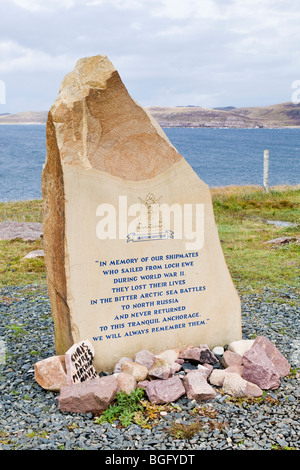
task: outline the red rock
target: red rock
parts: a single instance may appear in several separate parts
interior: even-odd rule
[[[280,376],[277,372],[274,365],[270,359],[269,359],[264,350],[259,344],[256,344],[251,347],[251,349],[244,354],[243,359],[243,370],[242,377],[246,380],[257,385],[262,389],[268,390],[269,389],[275,389],[279,387],[280,383]]]
[[[253,346],[254,342],[254,340],[250,340],[240,339],[242,340],[237,340],[230,343],[227,349],[238,354],[241,356],[242,356]]]
[[[182,368],[182,365],[174,362],[173,363],[169,363],[163,360],[158,360],[157,358],[157,362],[154,365],[149,371],[149,377],[157,379],[160,379],[165,380],[171,377]]]
[[[269,339],[264,336],[258,336],[255,340],[254,344],[258,344],[265,352],[268,357],[273,363],[278,374],[283,377],[289,374],[290,370],[290,365],[286,358],[282,354],[278,349]]]
[[[200,348],[194,347],[190,347],[180,351],[179,355],[179,359],[183,359],[188,361],[190,360],[198,362],[200,362]]]
[[[145,390],[146,386],[151,382],[148,380],[143,380],[145,381],[140,381],[137,383],[137,387],[142,388],[144,388]]]
[[[207,345],[201,345],[200,348],[200,355],[199,362],[203,364],[205,363],[213,365],[214,364],[218,362],[218,360],[215,356],[210,350]]]
[[[206,363],[204,363],[200,365],[208,369],[210,372],[211,373],[213,369],[213,365]],[[198,367],[200,370],[199,364]]]
[[[209,379],[210,384],[215,385],[213,386],[221,387],[223,384],[226,372],[226,370],[224,369],[214,369],[210,375],[208,381]]]
[[[150,402],[154,404],[161,404],[173,402],[175,401],[185,394],[185,389],[179,377],[178,376],[174,376],[170,378],[165,380],[153,380],[149,382],[146,386],[146,393]]]
[[[142,350],[135,354],[135,356],[134,361],[142,365],[148,369],[149,370],[155,364],[156,360],[156,358],[154,354],[147,350]]]
[[[243,368],[242,366],[233,365],[225,369],[214,369],[208,379],[211,384],[219,387],[223,386],[223,384],[226,374],[231,373],[236,373],[242,376]]]
[[[132,390],[136,390],[137,386],[137,382],[134,376],[125,372],[120,372],[122,373],[118,373],[114,374],[117,380],[120,390],[126,392],[124,393],[130,394]]]
[[[68,385],[60,390],[60,394],[58,398],[60,411],[66,412],[83,413],[89,413],[87,412],[97,413],[106,410],[113,401],[117,392],[120,391],[116,377],[111,375],[86,381],[79,383]]]
[[[205,377],[201,371],[196,370],[192,371],[185,376],[183,382],[188,399],[193,399],[201,401],[212,400],[215,398],[216,394],[215,390],[209,385]]]
[[[154,356],[158,359],[161,359],[169,363],[177,362],[179,354],[179,350],[171,349],[163,351],[162,352]]]
[[[209,377],[213,370],[213,366],[209,364],[204,365],[200,364],[197,366],[197,370],[203,374],[206,379]],[[188,372],[187,370],[186,372]]]
[[[121,358],[120,358],[118,362],[115,365],[113,371],[114,373],[118,373],[122,372],[122,366],[123,362],[132,361],[132,359],[127,357],[123,357]]]
[[[67,385],[67,378],[65,362],[65,355],[60,355],[58,356],[53,356],[37,362],[34,365],[35,375],[35,379],[40,386],[44,389],[51,391],[59,391],[63,387]]]
[[[226,368],[230,366],[235,365],[240,366],[242,363],[242,356],[232,351],[226,350],[224,353],[223,358],[222,356],[221,364]]]
[[[142,381],[146,379],[148,375],[148,369],[144,366],[134,361],[124,361],[121,366],[122,372],[125,372],[130,374],[134,376],[137,382]]]
[[[42,238],[43,234],[43,227],[41,223],[33,222],[26,222],[8,221],[0,223],[0,240],[12,240],[20,238],[26,241],[34,241]]]
[[[223,391],[227,394],[236,397],[242,397],[246,396],[250,397],[259,397],[263,395],[262,390],[258,386],[243,379],[239,374],[235,373],[230,373],[226,372],[225,375],[223,385]]]

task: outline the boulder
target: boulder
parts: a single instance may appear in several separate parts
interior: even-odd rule
[[[224,380],[226,372],[226,370],[224,369],[214,369],[211,373],[208,380],[210,384],[218,387],[222,387]]]
[[[127,357],[124,357],[120,358],[118,362],[115,365],[113,371],[114,373],[118,373],[122,372],[122,366],[123,362],[129,362],[127,361],[131,362],[132,360],[131,358]]]
[[[190,399],[193,399],[201,401],[213,400],[216,396],[216,392],[208,383],[205,377],[201,371],[197,370],[198,371],[191,371],[184,377],[183,382],[187,397]]]
[[[254,342],[254,340],[247,340],[241,339],[243,340],[239,340],[231,342],[228,347],[228,350],[240,355],[241,356],[243,356],[245,352],[246,352],[253,346]]]
[[[37,382],[43,389],[51,391],[60,391],[61,388],[67,385],[67,378],[65,360],[65,355],[60,355],[58,356],[53,356],[37,362],[34,364],[35,378]]]
[[[269,389],[277,389],[280,384],[280,376],[277,372],[275,367],[271,360],[270,360],[262,347],[257,343],[251,347],[251,349],[246,352],[243,357],[243,370],[242,377],[246,380],[257,385],[262,389],[268,390]]]
[[[210,372],[211,373],[214,368],[213,365],[206,363],[202,363],[204,364],[198,364],[197,368],[200,369],[202,367],[203,367],[207,368]]]
[[[154,404],[163,404],[173,402],[175,401],[185,394],[185,389],[180,378],[178,376],[174,376],[170,378],[165,380],[153,380],[148,383],[145,388],[149,401]]]
[[[259,336],[254,340],[254,345],[259,345],[265,352],[268,357],[273,363],[278,374],[283,377],[289,374],[290,370],[290,365],[286,358],[282,354],[278,349],[269,339],[264,336]]]
[[[156,379],[166,380],[167,379],[171,377],[183,367],[179,364],[175,362],[171,363],[169,363],[163,360],[157,360],[157,361],[154,365],[149,371],[149,377]]]
[[[171,349],[167,350],[166,350],[154,356],[158,359],[161,359],[171,364],[177,361],[179,356],[179,350]]]
[[[226,351],[225,351],[221,361],[221,364],[226,368],[230,366],[236,365],[238,366],[242,365],[242,356],[232,351],[228,350]]]
[[[180,351],[179,355],[179,359],[183,359],[187,361],[194,361],[199,363],[200,361],[200,348],[196,347],[189,347]]]
[[[10,221],[0,222],[0,240],[8,240],[21,239],[31,242],[42,238],[43,234],[43,227],[41,223],[33,222],[24,222]]]
[[[132,390],[136,390],[137,386],[137,382],[134,376],[125,372],[120,372],[113,375],[116,377],[120,390],[126,392],[124,393],[130,394]]]
[[[236,373],[242,376],[243,368],[242,366],[233,365],[225,369],[214,369],[210,375],[208,381],[213,385],[220,387],[222,386],[225,378],[225,375],[229,373]]]
[[[134,361],[124,361],[121,366],[122,372],[125,372],[132,375],[136,380],[137,382],[142,381],[146,379],[148,375],[148,368]]]
[[[213,365],[217,363],[218,361],[218,360],[214,354],[212,353],[207,345],[200,345],[200,353],[199,362],[202,364],[206,363],[209,364]]]
[[[44,250],[35,250],[28,253],[28,254],[24,256],[24,259],[32,259],[42,257],[44,257]]]
[[[113,401],[116,395],[120,390],[117,379],[112,374],[107,376],[69,385],[68,385],[60,390],[60,394],[58,398],[60,411],[64,412],[85,413],[98,413],[106,410]]]
[[[134,358],[134,361],[142,365],[148,369],[149,370],[155,364],[156,360],[156,358],[154,354],[147,350],[142,350],[138,352],[137,352]]]
[[[259,397],[263,395],[262,390],[258,386],[243,379],[239,374],[235,373],[230,373],[226,372],[224,377],[223,386],[223,391],[227,394],[236,397]]]
[[[143,380],[145,381],[140,381],[137,383],[137,387],[145,389],[146,387],[150,382],[149,380]]]
[[[212,366],[209,364],[204,365],[200,364],[198,364],[197,369],[199,371],[203,374],[206,379],[209,377],[213,370],[213,366]]]

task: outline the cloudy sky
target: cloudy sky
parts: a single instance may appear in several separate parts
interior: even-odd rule
[[[300,0],[0,0],[0,83],[6,87],[5,101],[0,99],[0,113],[33,110],[47,110],[56,98],[62,78],[73,69],[78,58],[100,54],[107,55],[119,72],[123,81],[133,98],[145,106],[156,105],[194,105],[207,107],[226,106],[263,106],[292,100],[292,84],[300,78]]]

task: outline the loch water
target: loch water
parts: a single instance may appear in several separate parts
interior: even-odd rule
[[[269,150],[269,185],[295,185],[300,183],[300,128],[274,129],[230,129],[208,128],[167,128],[163,130],[171,142],[184,157],[201,179],[211,187],[216,187],[232,185],[263,185],[263,156],[265,148]],[[24,200],[41,198],[41,174],[46,154],[46,130],[44,125],[1,125],[0,130],[0,201]]]

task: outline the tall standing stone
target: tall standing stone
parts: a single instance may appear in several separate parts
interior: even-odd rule
[[[94,366],[98,370],[112,370],[115,363],[124,356],[133,358],[138,351],[147,349],[155,354],[162,350],[194,345],[206,344],[211,347],[241,339],[240,301],[228,271],[218,236],[209,189],[172,145],[161,128],[145,110],[130,97],[116,70],[105,55],[78,60],[74,70],[64,78],[58,96],[50,110],[47,123],[47,157],[42,176],[43,212],[43,226],[48,288],[54,323],[57,354],[63,354],[75,343],[88,339],[95,348]]]

